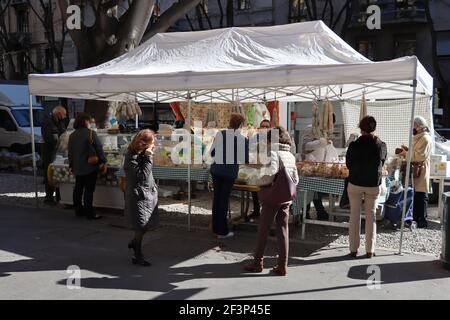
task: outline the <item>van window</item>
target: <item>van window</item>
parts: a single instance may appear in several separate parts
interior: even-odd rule
[[[27,109],[12,109],[11,111],[13,115],[20,127],[30,127],[29,110]],[[43,124],[45,120],[45,114],[44,110],[40,109],[34,109],[33,111],[33,115],[34,127],[42,127]]]
[[[17,128],[13,120],[10,116],[8,112],[4,110],[0,110],[0,128],[2,128],[6,130],[7,131],[17,131]]]

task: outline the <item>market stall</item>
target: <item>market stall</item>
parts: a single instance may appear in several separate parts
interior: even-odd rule
[[[97,134],[101,143],[107,160],[108,166],[107,173],[99,172],[96,185],[96,190],[94,194],[93,205],[97,207],[120,209],[124,209],[124,198],[122,192],[119,188],[119,183],[117,175],[122,166],[124,154],[128,145],[132,138],[133,133],[118,133],[114,131],[109,133],[108,130],[97,131]],[[68,205],[73,205],[73,190],[75,179],[69,167],[68,156],[68,144],[69,136],[74,131],[68,130],[59,139],[57,146],[56,159],[50,166],[48,173],[50,182],[59,188],[61,198],[60,203]]]
[[[364,91],[366,99],[412,99],[410,115],[402,114],[405,122],[409,122],[409,148],[412,142],[412,127],[417,96],[427,97],[429,101],[429,112],[431,112],[433,89],[433,80],[415,56],[405,57],[388,61],[372,62],[352,48],[321,21],[314,21],[279,26],[220,29],[196,32],[170,33],[158,34],[128,53],[101,65],[83,70],[58,74],[29,74],[30,100],[30,114],[32,114],[31,95],[40,95],[72,98],[120,101],[130,97],[140,102],[166,102],[187,101],[187,124],[191,128],[191,109],[193,102],[261,102],[269,100],[294,101],[311,101],[315,98],[321,99],[321,93],[326,90],[328,100],[339,100],[360,97]],[[188,163],[188,184],[191,180],[191,167]],[[190,213],[187,221],[190,228]]]

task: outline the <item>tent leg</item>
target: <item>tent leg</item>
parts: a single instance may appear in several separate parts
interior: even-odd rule
[[[29,112],[31,131],[31,143],[32,151],[33,171],[34,186],[35,192],[35,196],[36,206],[38,206],[38,198],[37,177],[37,170],[35,149],[35,141],[34,128],[33,109],[32,100],[32,96],[30,93],[29,98]]]
[[[407,201],[407,195],[408,189],[410,182],[410,168],[412,157],[412,141],[415,111],[416,105],[416,100],[417,80],[413,80],[413,98],[412,102],[411,121],[410,127],[409,144],[408,146],[409,150],[407,154],[407,162],[405,182],[404,191],[404,200],[402,213],[401,224],[401,228],[399,248],[399,255],[403,254],[402,253],[403,236],[404,230],[405,221],[404,220],[406,215]]]
[[[189,90],[188,93],[188,122],[189,146],[190,150],[187,153],[189,157],[188,162],[188,231],[191,231],[191,158],[192,160],[191,151],[191,134],[190,130],[191,126],[191,109],[192,105],[191,94]]]

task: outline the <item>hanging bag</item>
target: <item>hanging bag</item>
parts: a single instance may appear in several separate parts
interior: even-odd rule
[[[279,159],[280,167],[278,171],[275,175],[274,179],[271,185],[265,186],[261,186],[258,193],[258,197],[264,205],[265,204],[275,206],[291,201],[296,197],[296,185],[293,181],[289,173],[282,162],[282,161],[278,155]]]
[[[420,162],[412,162],[411,165],[411,169],[413,178],[419,178],[421,176],[422,170],[424,167],[424,162],[422,161]]]
[[[92,165],[96,165],[99,163],[99,159],[97,155],[97,153],[94,146],[93,134],[93,130],[89,130],[89,147],[88,156],[87,160],[88,164]]]

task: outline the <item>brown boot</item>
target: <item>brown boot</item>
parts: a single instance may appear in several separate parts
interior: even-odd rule
[[[254,259],[253,262],[246,264],[243,266],[244,270],[250,272],[259,273],[263,271],[263,263],[262,259]]]

